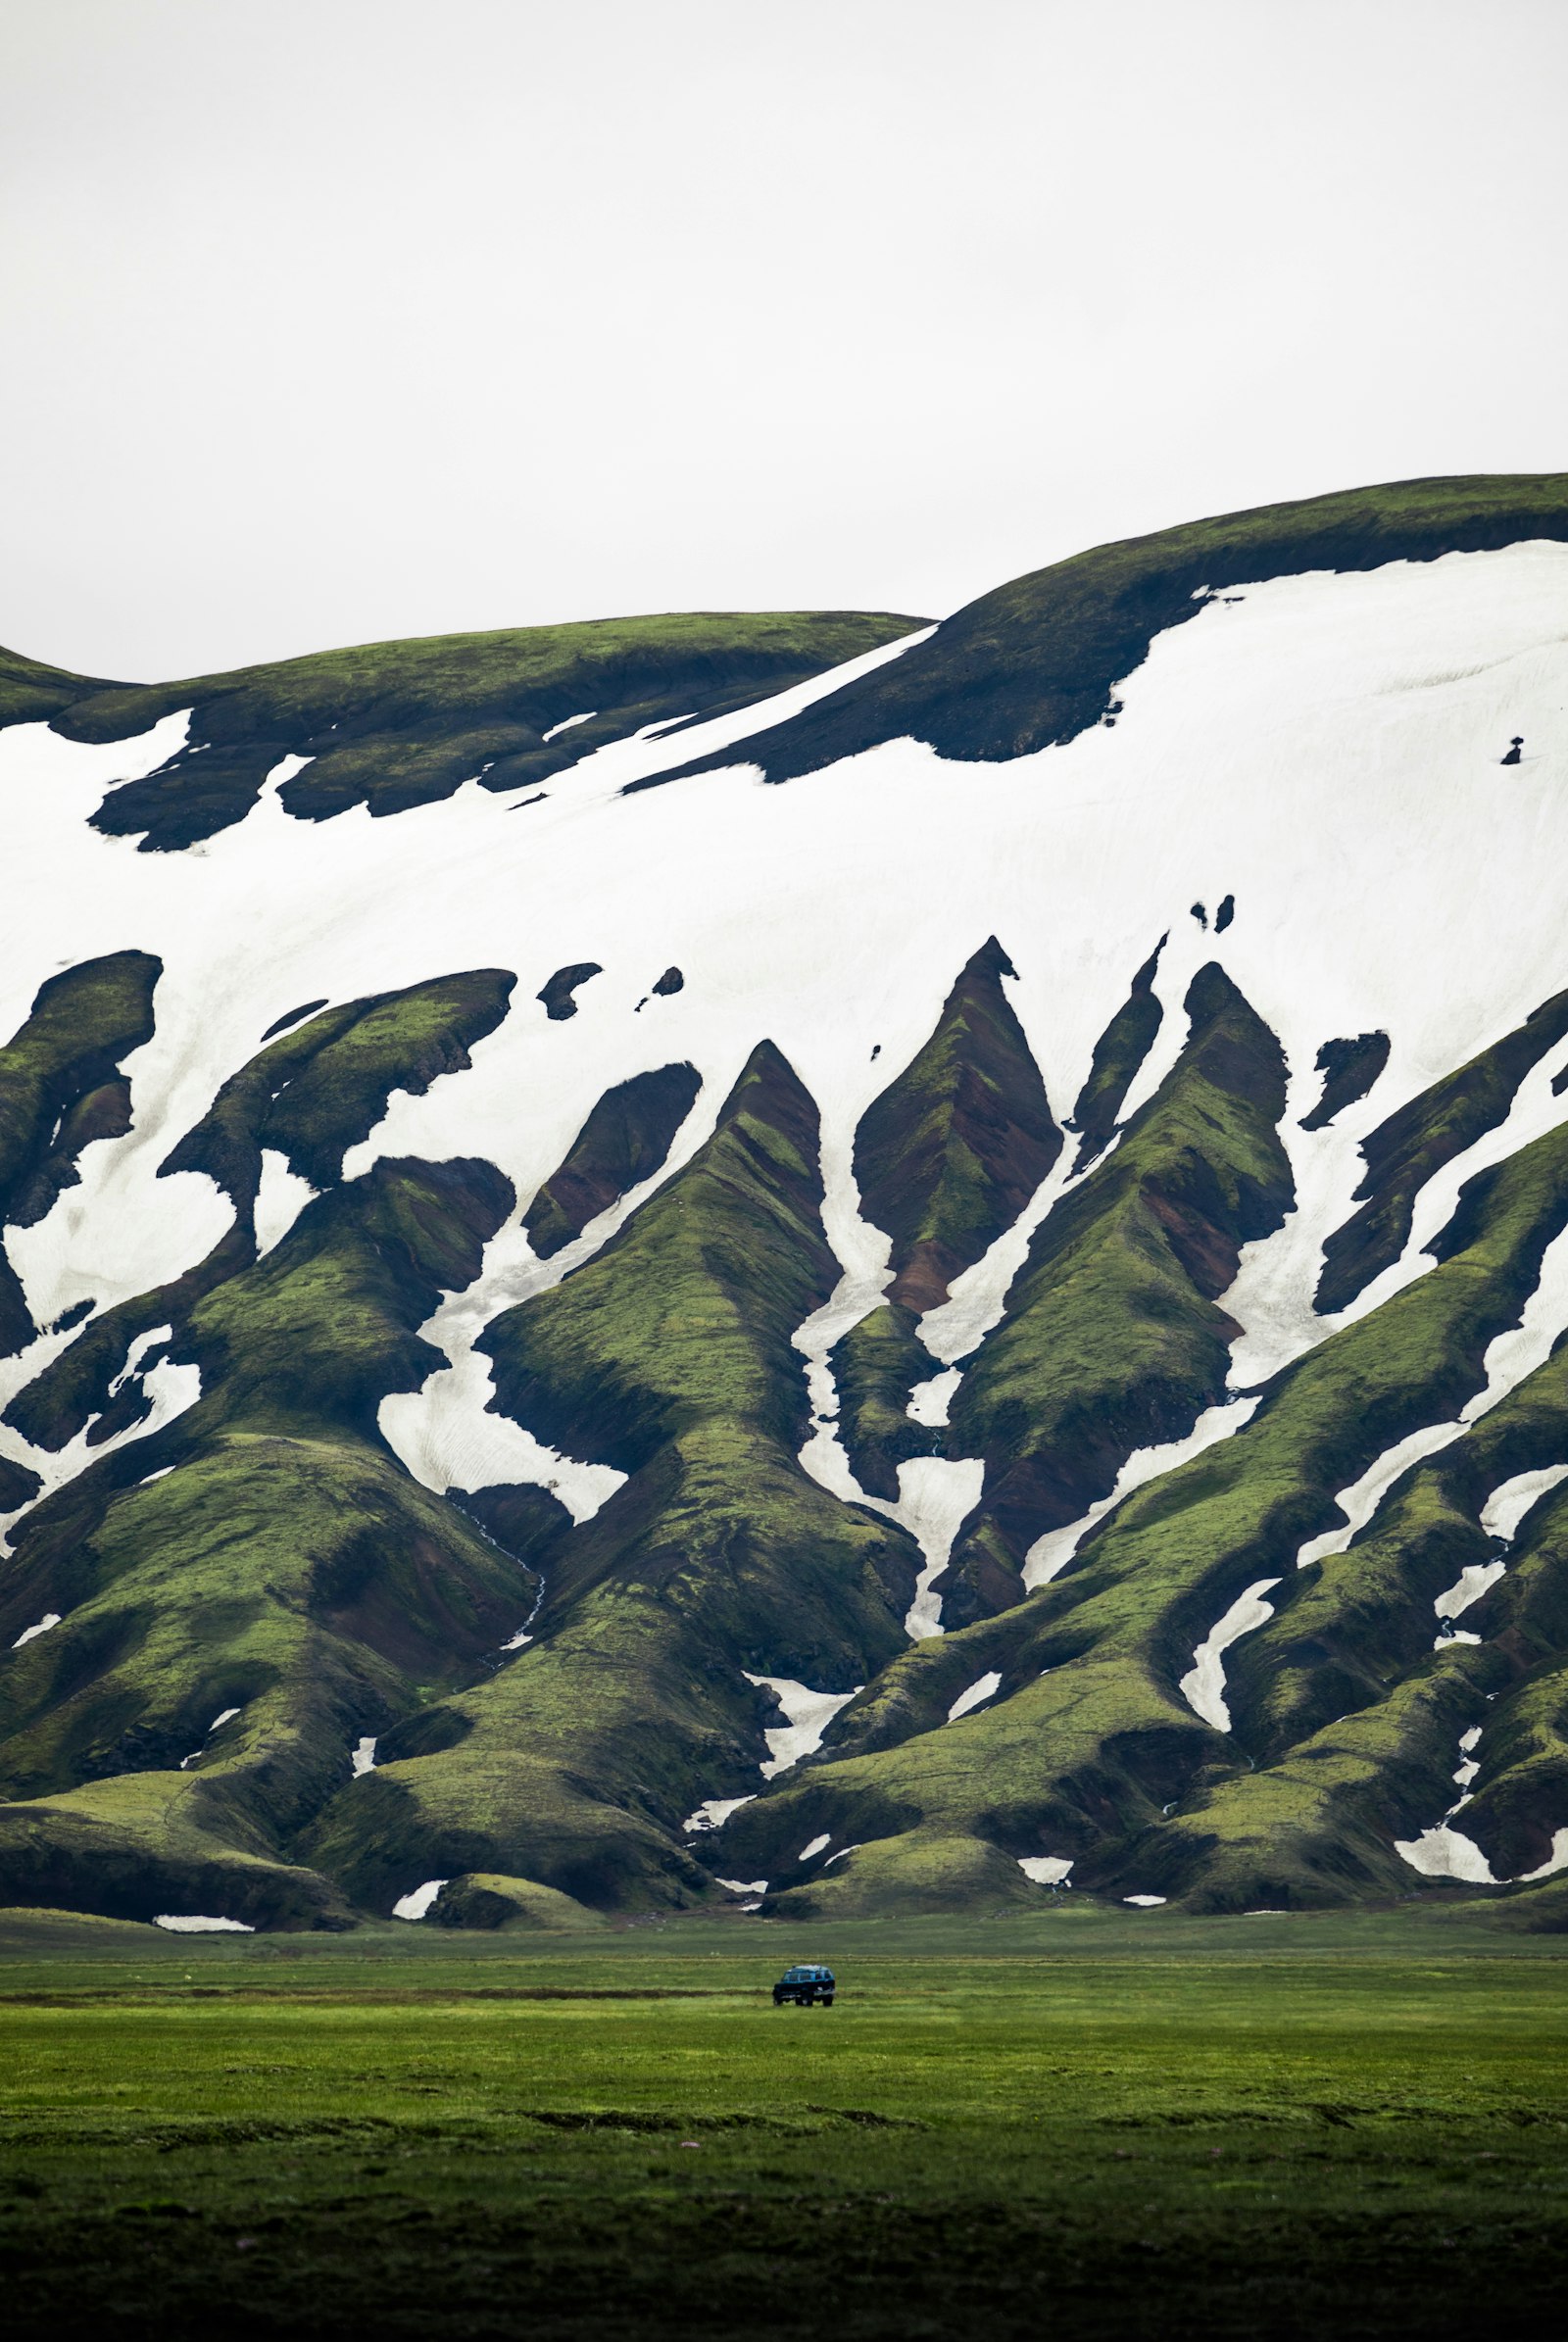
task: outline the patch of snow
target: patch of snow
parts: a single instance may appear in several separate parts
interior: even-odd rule
[[[715,1882],[733,1894],[765,1894],[768,1882],[766,1878],[744,1881],[716,1877]]]
[[[546,730],[541,736],[542,742],[547,744],[565,731],[593,719],[599,710],[588,710],[567,718]]]
[[[427,1916],[447,1880],[443,1878],[433,1878],[422,1883],[397,1900],[393,1907],[392,1916],[407,1921],[421,1921]]]
[[[1264,1625],[1274,1614],[1274,1608],[1262,1597],[1281,1582],[1277,1576],[1255,1582],[1238,1597],[1194,1651],[1194,1668],[1180,1681],[1179,1689],[1193,1711],[1219,1732],[1228,1733],[1232,1729],[1229,1709],[1224,1697],[1225,1678],[1224,1655],[1239,1638]]]
[[[810,1840],[808,1844],[801,1850],[797,1860],[803,1863],[810,1860],[825,1850],[831,1841],[831,1832],[823,1832]]]
[[[1539,1500],[1568,1478],[1568,1464],[1559,1464],[1522,1472],[1502,1482],[1489,1497],[1480,1514],[1480,1526],[1489,1537],[1506,1542],[1514,1541],[1525,1517]]]
[[[954,1701],[948,1712],[947,1721],[951,1724],[992,1698],[1001,1685],[1002,1678],[1000,1671],[991,1671],[976,1680]]]
[[[1452,1586],[1436,1597],[1433,1607],[1438,1618],[1457,1619],[1505,1575],[1505,1562],[1499,1561],[1466,1566]]]
[[[148,1487],[169,1476],[177,1468],[172,1465],[161,1468],[146,1476],[135,1484],[138,1488]]]
[[[840,1849],[828,1857],[822,1866],[824,1870],[836,1863],[842,1861],[855,1852],[860,1850],[860,1844],[857,1843]]]
[[[350,1755],[351,1777],[357,1779],[368,1775],[375,1770],[375,1755],[377,1736],[360,1736]]]
[[[1109,1494],[1089,1507],[1080,1520],[1045,1534],[1030,1547],[1021,1576],[1029,1591],[1057,1578],[1073,1558],[1089,1531],[1136,1489],[1176,1469],[1220,1440],[1233,1436],[1250,1421],[1259,1402],[1255,1393],[1222,1402],[1202,1412],[1187,1436],[1172,1441],[1136,1450],[1127,1458]]]
[[[754,1792],[740,1797],[724,1800],[710,1800],[701,1805],[682,1824],[683,1830],[689,1834],[718,1830],[735,1811],[755,1800]]]
[[[1017,1858],[1019,1868],[1033,1882],[1048,1885],[1059,1884],[1066,1880],[1073,1866],[1073,1860],[1048,1857]]]
[[[252,1925],[224,1917],[158,1915],[152,1924],[167,1930],[177,1933],[222,1932],[256,1932]]]
[[[770,1757],[760,1766],[764,1779],[774,1778],[817,1750],[833,1718],[858,1695],[860,1685],[844,1694],[813,1690],[795,1681],[757,1675],[742,1671],[752,1684],[770,1691],[787,1719],[786,1727],[763,1731]]]
[[[948,1300],[921,1314],[916,1331],[923,1345],[944,1367],[951,1367],[973,1352],[1004,1317],[1009,1290],[1027,1255],[1032,1238],[1073,1182],[1071,1168],[1074,1147],[1068,1138],[1056,1159],[1018,1218],[996,1238],[980,1258],[951,1282]]]
[[[951,1403],[962,1379],[961,1369],[954,1365],[914,1388],[906,1410],[908,1419],[925,1428],[942,1428],[948,1426]]]
[[[213,1734],[222,1726],[240,1713],[240,1707],[225,1708],[212,1722],[202,1744],[180,1761],[178,1770],[186,1770],[203,1754]]]
[[[1545,1247],[1537,1284],[1527,1300],[1518,1323],[1491,1341],[1483,1360],[1484,1381],[1454,1420],[1418,1429],[1387,1448],[1352,1485],[1337,1493],[1336,1502],[1345,1519],[1342,1529],[1327,1531],[1303,1544],[1296,1555],[1298,1570],[1347,1550],[1354,1537],[1370,1522],[1390,1488],[1414,1464],[1451,1444],[1544,1362],[1568,1325],[1568,1229],[1561,1231]]]
[[[1122,1897],[1123,1902],[1128,1905],[1140,1908],[1150,1908],[1163,1906],[1168,1900],[1163,1896],[1148,1894],[1138,1894]]]
[[[149,1351],[172,1339],[172,1328],[167,1324],[137,1336],[128,1348],[125,1363],[108,1387],[114,1396],[136,1375],[152,1403],[150,1415],[95,1446],[90,1438],[100,1418],[95,1414],[73,1439],[57,1450],[35,1446],[19,1432],[0,1421],[0,1453],[31,1470],[42,1484],[37,1493],[8,1518],[6,1537],[0,1537],[0,1556],[11,1551],[10,1537],[22,1520],[53,1493],[94,1464],[134,1441],[148,1438],[195,1404],[200,1395],[200,1369],[195,1365],[178,1365],[165,1359],[144,1370],[140,1363]],[[15,1358],[0,1362],[0,1407],[58,1356],[73,1337],[43,1335]]]
[[[1534,1882],[1554,1875],[1568,1867],[1568,1827],[1554,1831],[1550,1853],[1544,1863],[1533,1870],[1519,1875],[1516,1883]]]
[[[23,1632],[15,1640],[11,1648],[16,1649],[24,1646],[62,1623],[62,1614],[47,1611],[40,1621]]]
[[[261,1157],[261,1172],[254,1209],[254,1228],[258,1257],[265,1257],[288,1233],[299,1214],[318,1193],[307,1179],[293,1171],[281,1150],[264,1147]]]
[[[1232,1346],[1228,1382],[1233,1391],[1256,1388],[1322,1340],[1343,1320],[1319,1315],[1313,1302],[1327,1240],[1355,1209],[1351,1197],[1365,1171],[1359,1143],[1384,1117],[1381,1079],[1365,1098],[1342,1110],[1330,1126],[1309,1132],[1300,1129],[1300,1117],[1311,1112],[1321,1095],[1323,1076],[1315,1065],[1315,1049],[1303,1049],[1289,1070],[1286,1113],[1278,1132],[1291,1167],[1296,1198],[1279,1231],[1242,1246],[1237,1275],[1217,1303],[1243,1330]]]
[[[1470,1883],[1498,1884],[1484,1852],[1470,1839],[1445,1823],[1422,1832],[1415,1840],[1395,1842],[1395,1849],[1407,1865],[1427,1877],[1447,1878]]]

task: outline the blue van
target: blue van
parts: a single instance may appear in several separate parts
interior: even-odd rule
[[[790,2003],[802,2006],[833,2006],[835,1994],[835,1978],[832,1970],[819,1966],[799,1965],[790,1968],[773,1988],[774,2006],[780,2006]]]

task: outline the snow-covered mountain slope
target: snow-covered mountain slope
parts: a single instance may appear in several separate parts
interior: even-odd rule
[[[653,621],[689,660],[655,690],[649,643],[464,638],[140,691],[75,687],[24,661],[0,754],[8,919],[0,962],[0,1895],[117,1911],[342,1926],[424,1883],[497,1875],[605,1907],[702,1899],[764,1878],[769,1905],[844,1910],[1027,1899],[1065,1863],[1076,1886],[1243,1906],[1421,1890],[1408,1850],[1448,1817],[1457,1737],[1486,1717],[1467,1822],[1483,1873],[1547,1896],[1568,1799],[1553,1688],[1568,1650],[1555,1469],[1568,1463],[1561,1235],[1568,1210],[1568,951],[1555,883],[1568,817],[1568,483],[1424,483],[1173,532],[1026,579],[931,632],[889,618]],[[1523,1474],[1544,1491],[1502,1541],[1494,1499]],[[1039,701],[987,761],[1009,692]],[[892,732],[919,691],[924,738]]]

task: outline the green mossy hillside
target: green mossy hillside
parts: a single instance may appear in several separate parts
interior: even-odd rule
[[[275,1250],[199,1302],[170,1346],[202,1368],[202,1397],[151,1439],[109,1455],[28,1516],[3,1580],[3,1640],[49,1610],[62,1620],[0,1666],[0,1776],[15,1803],[0,1808],[0,1895],[140,1917],[213,1909],[202,1897],[224,1891],[219,1914],[278,1927],[345,1913],[336,1891],[294,1859],[293,1842],[349,1773],[349,1750],[474,1679],[532,1608],[538,1584],[454,1507],[413,1482],[382,1444],[374,1423],[380,1396],[417,1386],[441,1358],[415,1335],[443,1290],[472,1281],[486,1241],[513,1205],[511,1186],[489,1164],[379,1161],[366,1177],[310,1203]],[[234,1716],[206,1746],[212,1719],[231,1708]]]
[[[1450,1419],[1482,1382],[1487,1346],[1520,1316],[1546,1245],[1568,1217],[1568,1131],[1558,1130],[1523,1149],[1482,1184],[1468,1244],[1367,1317],[1332,1336],[1274,1381],[1254,1418],[1231,1438],[1132,1495],[1090,1536],[1069,1571],[1011,1609],[898,1660],[842,1722],[837,1742],[865,1753],[817,1758],[725,1826],[722,1851],[739,1876],[767,1875],[787,1911],[940,1907],[954,1851],[977,1840],[1005,1856],[1071,1859],[1075,1883],[1119,1893],[1159,1892],[1162,1862],[1188,1894],[1236,1892],[1270,1830],[1240,1784],[1253,1776],[1247,1729],[1266,1733],[1269,1717],[1222,1735],[1194,1714],[1177,1688],[1199,1643],[1249,1584],[1275,1576],[1281,1641],[1298,1601],[1310,1627],[1324,1573],[1353,1590],[1355,1563],[1296,1575],[1298,1549],[1334,1519],[1333,1490],[1349,1486],[1386,1448],[1420,1425]],[[1273,1853],[1269,1898],[1296,1906],[1366,1891],[1370,1879],[1419,1884],[1391,1852],[1396,1830],[1377,1801],[1377,1766],[1397,1763],[1397,1817],[1426,1828],[1450,1804],[1458,1731],[1476,1718],[1418,1686],[1474,1681],[1468,1651],[1486,1690],[1506,1690],[1511,1666],[1501,1649],[1432,1652],[1431,1584],[1443,1553],[1415,1549],[1387,1561],[1386,1601],[1409,1594],[1407,1640],[1425,1646],[1406,1668],[1391,1649],[1387,1683],[1350,1686],[1359,1713],[1298,1738],[1269,1764],[1268,1813],[1294,1815]],[[939,1720],[958,1688],[995,1669],[1004,1678],[993,1701],[951,1725]],[[836,1848],[859,1847],[830,1870],[799,1864],[798,1851],[826,1830]],[[1349,1864],[1335,1850],[1353,1814],[1362,1852]],[[1348,1640],[1354,1615],[1342,1604],[1334,1630]],[[1289,1771],[1315,1736],[1312,1760],[1298,1776]],[[1384,1849],[1375,1863],[1367,1853],[1368,1830]]]
[[[1568,1031],[1567,991],[1544,1002],[1519,1027],[1419,1095],[1378,1126],[1360,1145],[1366,1170],[1352,1199],[1362,1204],[1327,1241],[1316,1296],[1317,1309],[1329,1315],[1348,1306],[1376,1276],[1399,1257],[1410,1233],[1416,1196],[1437,1171],[1504,1119],[1522,1079]]]
[[[778,1049],[764,1042],[754,1051],[721,1109],[712,1139],[586,1264],[557,1288],[497,1317],[477,1344],[494,1360],[497,1405],[562,1451],[635,1471],[679,1431],[717,1416],[735,1425],[753,1424],[794,1449],[806,1436],[807,1404],[802,1361],[791,1345],[794,1331],[831,1293],[839,1272],[822,1231],[816,1107]]]
[[[97,678],[85,677],[0,648],[0,728],[15,724],[48,720],[84,697],[124,687]]]
[[[496,791],[543,781],[603,744],[648,727],[745,707],[914,631],[923,621],[889,613],[805,611],[647,616],[371,644],[219,674],[144,686],[83,685],[67,700],[60,696],[72,679],[0,672],[0,720],[6,720],[8,682],[26,714],[50,714],[56,729],[78,741],[111,742],[139,735],[171,711],[192,708],[186,745],[155,773],[113,790],[94,818],[105,832],[140,838],[142,851],[176,851],[243,819],[269,772],[289,755],[311,759],[281,790],[286,810],[296,818],[323,819],[362,804],[382,815],[451,796],[470,776]]]
[[[500,1026],[516,980],[506,970],[474,970],[323,1009],[308,1023],[266,1047],[223,1085],[209,1111],[165,1159],[163,1172],[199,1171],[211,1176],[235,1203],[235,1222],[209,1255],[175,1282],[105,1311],[82,1327],[67,1349],[14,1398],[5,1418],[36,1444],[58,1449],[98,1416],[101,1434],[124,1428],[127,1408],[142,1403],[137,1386],[110,1395],[133,1340],[166,1323],[179,1333],[200,1301],[255,1260],[254,1214],[264,1148],[275,1149],[317,1189],[331,1189],[341,1178],[343,1154],[378,1123],[394,1089],[421,1096],[439,1076],[467,1066],[471,1046]]]
[[[853,1166],[865,1218],[893,1238],[891,1302],[918,1312],[945,1301],[952,1279],[974,1262],[1017,1216],[1056,1158],[1062,1143],[1027,1040],[1002,982],[1015,973],[995,936],[971,956],[954,984],[929,1042],[868,1107],[856,1133]]]
[[[35,996],[27,1020],[0,1050],[0,1224],[30,1225],[44,1216],[60,1193],[77,1180],[76,1161],[84,1145],[122,1134],[129,1126],[129,1087],[121,1070],[123,1059],[153,1037],[153,997],[163,963],[147,952],[124,951],[80,963],[45,981]],[[0,1248],[0,1356],[24,1348],[35,1332],[14,1270]]]
[[[918,1550],[901,1531],[827,1494],[803,1473],[796,1455],[807,1425],[803,1362],[790,1337],[833,1288],[838,1270],[821,1233],[816,1110],[779,1051],[763,1044],[739,1077],[710,1139],[596,1257],[555,1289],[504,1314],[486,1333],[500,1406],[564,1452],[614,1463],[631,1476],[596,1516],[539,1553],[547,1586],[532,1643],[486,1683],[448,1703],[460,1729],[448,1746],[399,1759],[344,1790],[318,1829],[318,1857],[357,1898],[383,1909],[419,1878],[482,1870],[523,1877],[601,1907],[678,1904],[713,1891],[683,1823],[703,1801],[760,1788],[765,1731],[783,1720],[746,1672],[850,1692],[906,1646],[902,1623],[918,1575]]]
[[[1008,759],[1068,740],[1116,714],[1115,689],[1144,662],[1153,635],[1195,617],[1206,596],[1233,586],[1318,570],[1354,571],[1534,541],[1568,539],[1568,474],[1518,473],[1392,482],[1211,518],[1096,549],[991,591],[941,623],[931,638],[887,666],[827,696],[797,718],[689,766],[697,771],[744,756],[779,783],[892,740],[910,736],[954,759]]]
[[[1185,1002],[1190,1028],[1181,1055],[1156,1092],[1131,1120],[1112,1154],[1060,1201],[1039,1230],[1008,1296],[1006,1316],[966,1372],[953,1406],[949,1452],[985,1457],[987,1476],[983,1514],[954,1558],[952,1589],[972,1599],[999,1567],[1019,1568],[1036,1537],[1074,1520],[1108,1491],[1132,1449],[1180,1437],[1225,1391],[1233,1325],[1215,1303],[1234,1276],[1241,1244],[1277,1229],[1293,1197],[1290,1168],[1277,1133],[1286,1096],[1284,1059],[1277,1039],[1213,962],[1195,977]]]

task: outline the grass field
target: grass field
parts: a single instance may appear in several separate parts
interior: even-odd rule
[[[459,1935],[415,1926],[324,1937],[176,1938],[113,1923],[0,1914],[0,2275],[13,2337],[777,2335],[1452,2336],[1563,2331],[1568,2298],[1568,1938],[1504,1934],[1472,1906],[1338,1917],[1188,1921],[1171,1912],[1120,1916],[1063,1898],[1035,1917],[806,1927],[741,1919],[679,1919],[577,1937]],[[774,2011],[767,1987],[791,1958],[827,1958],[841,1978],[833,2011]]]

